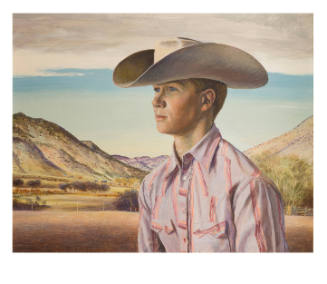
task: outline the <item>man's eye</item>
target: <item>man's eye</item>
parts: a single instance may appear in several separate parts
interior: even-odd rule
[[[157,92],[155,93],[160,92],[160,88],[154,88],[153,90],[155,91],[153,92]]]
[[[177,91],[177,88],[173,87],[168,87],[168,89],[170,92]]]

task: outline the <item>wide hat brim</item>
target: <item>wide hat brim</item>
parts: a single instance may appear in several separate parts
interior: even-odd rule
[[[204,78],[219,81],[224,83],[230,88],[240,89],[257,88],[266,84],[268,80],[268,76],[265,69],[254,57],[240,49],[228,45],[213,43],[200,43],[179,49],[171,53],[154,64],[154,49],[140,51],[127,57],[118,64],[114,70],[113,75],[113,80],[116,85],[120,87],[131,87],[151,85],[184,79],[197,78]]]

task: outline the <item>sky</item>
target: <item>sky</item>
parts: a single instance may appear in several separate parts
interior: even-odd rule
[[[245,150],[291,129],[313,114],[313,14],[131,14],[50,14],[15,14],[13,20],[13,112],[23,112],[27,115],[47,119],[60,125],[81,140],[91,140],[108,153],[126,155],[131,157],[145,155],[155,156],[170,153],[172,149],[172,137],[157,133],[151,103],[153,92],[151,87],[142,87],[123,89],[116,87],[112,82],[112,71],[118,62],[130,54],[140,50],[153,48],[155,42],[163,38],[178,36],[232,45],[247,51],[259,60],[268,71],[269,81],[265,87],[249,90],[228,90],[228,95],[223,109],[215,121],[224,138],[240,149]]]

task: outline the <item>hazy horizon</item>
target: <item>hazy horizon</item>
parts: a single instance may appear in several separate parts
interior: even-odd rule
[[[116,87],[111,81],[112,70],[106,69],[87,70],[79,69],[56,70],[57,73],[73,74],[69,76],[36,76],[14,77],[13,82],[14,99],[13,112],[22,112],[31,117],[39,117],[58,124],[70,132],[80,140],[91,140],[109,154],[117,154],[131,157],[147,155],[147,156],[170,155],[172,148],[172,137],[157,133],[151,103],[153,92],[152,87],[122,88]],[[215,122],[224,137],[241,150],[245,150],[253,146],[280,135],[293,128],[305,119],[313,114],[313,75],[289,75],[274,73],[269,73],[269,81],[266,86],[256,89],[242,90],[228,89],[228,95],[223,108]]]

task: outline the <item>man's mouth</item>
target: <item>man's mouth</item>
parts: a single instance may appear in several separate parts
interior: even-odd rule
[[[156,122],[157,121],[161,121],[167,118],[167,116],[159,115],[155,115]]]

